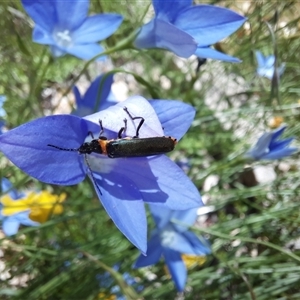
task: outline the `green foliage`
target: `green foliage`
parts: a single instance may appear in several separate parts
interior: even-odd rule
[[[275,181],[263,184],[257,182],[253,172],[256,165],[246,166],[236,158],[247,149],[267,127],[273,117],[280,115],[289,126],[286,136],[294,135],[299,145],[300,96],[299,41],[299,1],[211,1],[240,11],[249,18],[244,27],[216,47],[243,60],[239,65],[209,61],[197,71],[197,58],[185,60],[165,51],[125,49],[111,53],[111,59],[117,72],[116,81],[126,80],[130,95],[139,93],[147,98],[176,99],[192,104],[198,110],[193,125],[171,156],[177,159],[186,156],[190,161],[189,175],[213,208],[204,222],[195,226],[193,230],[208,237],[212,245],[213,251],[204,264],[190,269],[184,299],[300,299],[300,249],[299,245],[300,225],[299,211],[300,189],[299,153],[282,163],[274,162],[260,164],[273,166],[276,174]],[[56,193],[67,192],[63,215],[53,217],[46,223],[36,228],[23,228],[15,237],[7,238],[2,235],[0,265],[1,270],[0,299],[108,299],[113,286],[119,285],[128,299],[181,299],[164,268],[163,262],[147,269],[132,270],[131,266],[138,255],[137,251],[115,227],[100,204],[91,185],[86,181],[75,187],[51,187],[32,180],[1,156],[1,175],[8,178],[20,189],[33,187],[51,189]],[[0,78],[0,94],[5,94],[8,99],[4,106],[7,113],[7,127],[12,128],[42,115],[55,113],[64,96],[72,104],[71,86],[79,76],[92,79],[99,74],[96,62],[88,64],[70,56],[57,59],[51,58],[48,48],[31,42],[31,22],[18,2],[5,1],[0,4],[0,24],[2,35],[0,46],[1,71]],[[122,39],[130,34],[142,21],[141,16],[148,8],[143,1],[92,1],[91,12],[117,12],[125,15],[125,21],[117,32],[105,42],[108,49],[112,48]],[[264,21],[273,25],[279,62],[286,62],[286,69],[281,79],[278,94],[271,97],[272,86],[270,80],[256,77],[256,64],[253,51],[258,49],[267,54],[275,52],[270,32]],[[133,290],[128,288],[120,275],[126,272],[136,278],[143,291],[137,296]],[[209,175],[218,175],[218,183],[208,191],[202,191],[204,184]],[[107,271],[113,280],[107,284],[96,278]],[[121,265],[117,273],[111,269],[116,264]],[[51,99],[55,96],[59,99],[55,104]],[[48,88],[50,95],[44,93]]]

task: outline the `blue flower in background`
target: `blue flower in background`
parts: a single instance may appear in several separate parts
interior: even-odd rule
[[[22,0],[23,7],[35,23],[33,34],[33,41],[42,44],[50,45],[52,53],[56,57],[61,56],[67,53],[86,60],[90,59],[94,56],[104,51],[103,48],[97,42],[105,39],[114,33],[120,25],[123,19],[121,15],[115,14],[99,14],[87,17],[89,6],[89,0],[77,0],[69,1],[53,0],[49,1],[39,0]]]
[[[4,197],[8,197],[11,199],[18,201],[18,199],[21,199],[25,197],[24,193],[21,193],[14,189],[11,183],[8,179],[4,178],[2,178],[1,183],[1,193],[2,195],[0,199],[0,221],[2,221],[2,229],[5,235],[9,236],[13,235],[17,233],[20,226],[20,225],[31,226],[36,226],[41,225],[37,222],[35,222],[30,219],[29,216],[30,211],[25,211],[10,215],[11,216],[5,216],[2,214],[3,206],[1,203],[1,199]]]
[[[297,151],[298,149],[294,147],[289,147],[290,143],[292,142],[294,138],[290,138],[281,140],[277,140],[286,128],[287,127],[281,127],[274,131],[265,133],[260,137],[255,145],[250,150],[246,152],[245,157],[250,158],[256,160],[273,160],[282,158],[290,155]]]
[[[86,116],[98,111],[103,110],[117,103],[118,102],[114,100],[114,96],[111,92],[111,87],[113,80],[113,75],[103,75],[105,74],[99,76],[92,82],[90,86],[87,90],[83,97],[81,96],[79,91],[77,87],[73,87],[73,91],[75,95],[77,109],[72,114],[82,117]]]
[[[228,9],[209,5],[200,5],[192,6],[192,0],[175,0],[170,3],[170,1],[160,0],[152,0],[156,17],[142,27],[135,41],[136,48],[163,48],[175,53],[178,56],[187,58],[194,54],[199,57],[216,59],[233,62],[237,62],[240,60],[215,50],[210,47],[212,45],[236,31],[244,22],[245,18],[238,14]]]
[[[257,74],[262,77],[265,77],[271,80],[272,79],[274,74],[275,68],[274,63],[275,65],[275,56],[273,55],[265,56],[259,51],[255,51],[255,54],[258,65],[257,70]],[[278,69],[278,73],[280,77],[283,73],[285,69],[285,65],[283,62],[279,68]]]
[[[178,139],[183,136],[190,126],[195,114],[194,108],[181,102],[160,100],[153,101],[151,106],[146,99],[136,96],[93,115],[82,118],[71,115],[57,115],[45,117],[32,121],[0,135],[0,150],[17,166],[31,176],[43,182],[59,185],[73,185],[83,181],[87,174],[91,177],[97,193],[105,209],[116,225],[129,240],[143,252],[146,252],[147,242],[147,226],[144,202],[157,203],[175,210],[197,207],[202,204],[198,190],[190,180],[178,166],[165,155],[146,157],[110,159],[106,156],[93,153],[86,156],[93,175],[86,165],[85,156],[76,152],[62,151],[46,145],[50,144],[65,148],[78,149],[89,136],[89,132],[93,132],[95,137],[100,134],[99,119],[103,122],[104,134],[109,139],[117,137],[117,133],[124,124],[124,119],[129,117],[123,109],[125,105],[132,115],[145,117],[145,121],[140,131],[140,137],[148,137],[170,135]],[[128,119],[126,136],[135,136],[137,123]]]
[[[175,211],[152,204],[150,207],[151,212],[157,227],[152,233],[148,245],[147,256],[140,255],[135,264],[134,268],[146,267],[157,263],[163,255],[170,273],[178,291],[183,291],[186,283],[187,275],[187,271],[181,255],[186,254],[199,256],[203,256],[211,253],[210,247],[204,239],[200,240],[192,231],[188,230],[188,227],[193,225],[197,218],[197,208],[188,210],[179,211]],[[177,220],[181,223],[176,223]]]

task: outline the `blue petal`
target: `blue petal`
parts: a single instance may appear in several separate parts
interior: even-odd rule
[[[195,186],[186,174],[171,160],[165,155],[162,155],[149,158],[148,162],[153,173],[156,178],[157,183],[163,192],[167,194],[168,198],[165,203],[161,203],[171,209],[178,210],[184,210],[201,206],[203,205],[200,194]],[[144,194],[144,201],[151,203],[155,202],[160,205],[155,198],[150,196],[150,194]]]
[[[164,134],[167,136],[173,136],[179,140],[188,130],[195,116],[195,109],[191,105],[187,104],[180,101],[170,100],[151,100],[150,103],[154,109],[164,129]]]
[[[275,56],[273,55],[269,55],[271,56],[266,57],[265,63],[265,67],[267,68],[271,68],[274,67],[275,61]]]
[[[254,159],[260,159],[261,157],[269,152],[269,145],[272,138],[272,133],[270,132],[268,133],[264,133],[258,140],[254,147],[251,148],[245,155]]]
[[[39,226],[40,224],[29,219],[28,215],[29,213],[29,211],[24,211],[26,212],[21,212],[11,216],[7,217],[5,217],[3,221],[2,228],[5,234],[5,235],[10,236],[16,234],[18,231],[20,224],[27,226]]]
[[[2,229],[4,233],[6,236],[10,236],[15,235],[18,231],[20,224],[20,223],[17,219],[10,217],[5,217],[2,224]]]
[[[154,264],[158,262],[162,254],[163,249],[160,243],[160,240],[158,235],[153,235],[155,236],[152,236],[148,243],[147,256],[143,255],[140,255],[136,261],[133,267],[135,268],[139,268],[149,266]]]
[[[270,160],[281,159],[281,158],[289,156],[299,150],[296,148],[292,147],[290,148],[286,148],[270,152],[262,157],[262,159]]]
[[[274,151],[276,151],[287,147],[294,139],[293,137],[291,138],[286,139],[279,141],[274,141],[270,143],[269,148],[271,152]]]
[[[178,291],[181,292],[184,290],[187,278],[187,271],[184,263],[182,260],[180,253],[177,252],[170,249],[164,248],[163,249],[163,253],[167,265],[173,280]]]
[[[257,51],[259,50],[255,51],[255,54],[258,65],[258,67],[264,67],[265,65],[265,58],[263,54],[259,51]]]
[[[19,221],[20,224],[27,226],[39,226],[40,224],[40,223],[32,221],[29,217],[29,211],[25,211],[16,214],[8,218],[14,218]]]
[[[45,30],[45,31],[52,32],[53,29],[57,21],[55,6],[55,5],[54,1],[32,0],[22,0],[22,4],[23,4],[25,10],[35,23]]]
[[[271,68],[266,69],[268,68],[258,68],[257,70],[257,74],[262,77],[265,77],[271,80],[272,80],[272,79],[274,75],[274,66],[273,68],[269,69]]]
[[[193,247],[192,246],[182,233],[177,232],[172,225],[169,225],[168,228],[170,232],[168,232],[169,236],[167,234],[166,236],[166,240],[165,242],[163,238],[162,240],[162,244],[164,248],[168,248],[183,254],[195,255],[195,252]]]
[[[0,106],[4,106],[3,105],[6,100],[6,96],[2,95],[0,95]]]
[[[87,125],[85,121],[77,117],[69,115],[55,115],[34,120],[7,132],[0,136],[0,150],[18,167],[31,176],[41,181],[52,184],[67,185],[77,184],[83,180],[86,172],[86,168],[83,163],[83,157],[76,152],[63,151],[47,146],[49,144],[65,148],[78,148],[83,142],[88,133]]]
[[[191,181],[179,167],[165,155],[153,156],[148,158],[144,157],[127,159],[128,158],[122,158],[114,159],[117,163],[117,167],[110,171],[111,176],[121,176],[126,177],[131,180],[138,189],[142,195],[144,202],[159,204],[175,210],[182,210],[200,206],[203,205],[201,199],[200,195],[197,189]],[[101,163],[104,169],[105,160],[103,158]]]
[[[10,191],[13,187],[13,186],[9,180],[5,178],[2,178],[1,181],[1,194],[6,194],[9,189]]]
[[[232,62],[236,63],[241,61],[240,60],[236,58],[217,51],[209,47],[206,48],[202,47],[198,47],[195,53],[195,55],[201,58],[208,58],[220,60],[228,62]]]
[[[174,230],[174,226],[172,224],[165,228],[166,232],[162,232],[161,242],[164,248],[168,248],[178,252],[182,254],[195,255],[204,255],[211,252],[208,243],[203,239],[202,243],[199,238],[191,231],[178,232]]]
[[[81,59],[88,60],[101,53],[105,51],[104,50],[103,47],[95,43],[96,44],[82,44],[84,45],[77,44],[73,45],[75,46],[64,48],[64,49],[67,53],[71,54]],[[105,60],[106,56],[102,56],[97,59],[98,60]]]
[[[99,174],[108,181],[116,182],[115,189],[111,190],[112,195],[120,193],[118,189],[137,190],[134,194],[137,198],[123,198],[127,200],[142,200],[146,201],[150,199],[154,201],[163,203],[167,201],[168,195],[162,191],[157,183],[157,179],[153,173],[153,171],[150,166],[147,158],[122,158],[112,159],[107,157],[101,156],[101,158],[95,156],[89,156],[88,158],[93,171]]]
[[[169,223],[172,216],[173,211],[166,207],[159,206],[155,204],[149,204],[149,206],[152,216],[153,217],[156,224],[156,226],[158,229],[162,229]]]
[[[79,116],[86,116],[100,110],[103,110],[117,103],[116,101],[110,101],[107,99],[110,93],[111,87],[113,81],[113,77],[112,73],[107,75],[102,75],[97,77],[92,83],[88,89],[83,97],[81,97],[80,93],[77,87],[72,88],[74,92],[77,106],[77,109],[72,113]]]
[[[120,128],[124,126],[124,119],[127,118],[127,126],[126,135],[130,137],[135,136],[137,127],[139,123],[139,120],[132,121],[128,116],[128,114],[124,111],[124,107],[126,107],[133,117],[142,117],[146,120],[140,130],[140,137],[148,137],[163,136],[164,134],[162,129],[161,124],[154,110],[150,104],[148,100],[140,96],[133,96],[122,102],[110,107],[104,111],[102,111],[83,118],[99,125],[99,119],[102,121],[104,128],[114,132],[119,132]]]
[[[121,15],[115,14],[99,14],[87,18],[83,24],[73,33],[74,42],[76,43],[85,44],[92,43],[103,40],[112,35],[118,28],[122,22],[123,18]]]
[[[128,240],[144,253],[146,253],[147,247],[147,223],[145,210],[141,195],[138,190],[132,187],[132,182],[125,177],[120,176],[116,176],[116,174],[103,174],[99,175],[94,173],[94,178],[96,182],[92,179],[94,186],[96,183],[95,189],[102,204],[106,211],[120,231],[128,238]],[[97,186],[101,189],[102,195],[100,193]]]
[[[73,31],[77,29],[84,21],[87,15],[89,7],[89,0],[77,0],[69,1],[53,0],[56,11],[56,15],[57,19],[56,26],[62,30],[68,30]],[[46,0],[42,3],[47,2]]]
[[[278,128],[272,132],[269,133],[273,136],[272,137],[270,143],[270,144],[280,136],[282,135],[282,134],[286,128],[286,126],[282,126]]]
[[[166,21],[173,23],[176,18],[178,14],[180,14],[182,10],[191,6],[193,1],[191,0],[172,0],[172,3],[169,2],[165,0],[153,0],[152,3],[157,17]]]
[[[198,5],[187,9],[180,14],[174,23],[175,26],[188,33],[197,41],[198,47],[211,45],[219,41],[228,36],[234,32],[244,23],[246,19],[242,16],[229,9],[208,5]]]
[[[38,25],[37,24],[34,28],[32,36],[34,42],[42,44],[51,45],[55,45],[55,42],[51,33],[51,32],[48,31],[43,29],[43,28]]]
[[[7,179],[6,178],[2,178],[1,183],[1,194],[6,194],[9,190],[9,196],[14,200],[24,197],[24,194],[19,192],[14,188],[13,187],[12,183]]]
[[[83,98],[82,98],[79,90],[75,85],[72,89],[73,92],[75,96],[75,99],[77,107],[82,105]]]
[[[201,256],[210,254],[211,252],[210,246],[208,242],[202,237],[201,241],[198,236],[194,233],[190,231],[186,231],[182,233],[182,234],[186,240],[191,246],[193,250],[193,255],[197,255]],[[180,252],[183,253],[188,253],[186,252]]]
[[[180,223],[187,225],[185,226],[181,226],[175,223],[174,226],[178,231],[183,231],[187,230],[187,227],[192,226],[196,221],[198,216],[197,214],[198,208],[193,208],[193,209],[177,211],[175,211],[172,213],[171,220],[176,220],[180,221]]]
[[[142,27],[141,30],[134,43],[137,48],[159,48],[166,49],[172,52],[181,57],[187,58],[196,52],[197,45],[193,37],[171,24],[157,18],[155,18],[147,24]]]
[[[11,192],[15,190],[13,187],[12,183],[7,179],[5,178],[1,178],[1,195],[5,194],[9,191]]]
[[[106,100],[110,92],[112,83],[113,81],[113,74],[109,74],[107,75],[103,75],[99,76],[94,80],[85,94],[83,98],[84,105],[89,107],[93,109],[93,111],[103,110],[106,105]]]

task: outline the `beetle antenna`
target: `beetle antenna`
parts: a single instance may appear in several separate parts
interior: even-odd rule
[[[84,156],[86,164],[87,164],[88,170],[89,172],[93,182],[95,186],[99,192],[102,197],[102,193],[100,189],[100,188],[97,183],[91,169],[90,164],[87,158],[87,157],[86,153]]]
[[[124,109],[131,119],[132,120],[140,119],[141,120],[138,126],[137,125],[136,135],[132,138],[138,138],[139,136],[139,131],[145,120],[143,117],[133,117],[129,112],[127,108],[127,107],[122,108]]]
[[[73,151],[74,152],[79,150],[79,148],[64,148],[56,146],[51,144],[47,144],[47,146],[51,147],[64,151]]]

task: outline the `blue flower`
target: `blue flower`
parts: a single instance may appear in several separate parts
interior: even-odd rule
[[[42,44],[50,45],[52,53],[55,57],[61,56],[67,53],[75,56],[79,58],[87,60],[104,51],[103,49],[97,42],[105,39],[114,33],[120,25],[123,19],[121,15],[115,14],[99,14],[88,17],[89,0],[77,0],[69,1],[53,0],[49,1],[41,0],[22,0],[23,7],[35,23],[33,34],[33,41]]]
[[[136,48],[162,48],[170,51],[181,57],[187,58],[194,54],[199,57],[216,59],[233,62],[238,62],[239,60],[211,48],[210,46],[236,31],[244,22],[245,18],[238,14],[228,9],[209,5],[200,5],[192,6],[192,0],[174,0],[171,5],[170,1],[160,0],[152,0],[156,16],[148,23],[142,27],[135,41]]]
[[[275,63],[275,56],[273,55],[265,56],[259,51],[255,51],[255,54],[258,65],[257,70],[257,74],[262,77],[265,77],[271,80],[273,77],[275,69],[274,65]],[[278,73],[280,77],[283,73],[285,69],[285,65],[283,62],[279,68],[278,69]]]
[[[246,158],[250,158],[256,160],[263,160],[261,159],[269,160],[273,160],[282,158],[290,155],[297,151],[298,149],[294,147],[288,147],[294,138],[290,138],[281,140],[277,140],[286,128],[285,126],[279,128],[274,131],[265,133],[259,138],[257,142],[245,155]]]
[[[31,220],[29,216],[30,211],[24,211],[13,214],[7,216],[3,215],[3,211],[4,207],[1,202],[4,197],[8,197],[13,200],[17,201],[20,199],[24,198],[25,194],[21,193],[14,189],[10,181],[6,178],[2,178],[1,183],[1,193],[2,195],[0,199],[0,219],[2,222],[2,229],[5,235],[9,236],[13,235],[17,233],[20,225],[31,226],[36,226],[40,225],[40,224]]]
[[[162,255],[163,255],[172,278],[178,291],[183,291],[186,283],[187,275],[187,271],[181,256],[182,254],[186,254],[199,256],[203,256],[211,253],[210,247],[204,239],[200,240],[192,231],[188,230],[188,227],[193,225],[197,218],[197,209],[198,208],[180,211],[176,211],[161,207],[153,204],[149,206],[157,228],[152,232],[150,240],[148,243],[147,257],[141,254],[135,263],[134,268],[145,267],[157,263]]]
[[[157,203],[176,210],[198,207],[202,203],[198,190],[180,168],[165,155],[131,158],[121,158],[111,159],[106,156],[93,153],[86,156],[92,172],[92,174],[86,164],[85,155],[81,155],[76,151],[62,151],[48,146],[48,144],[54,145],[64,148],[78,149],[89,136],[89,132],[93,132],[95,137],[99,135],[100,128],[98,119],[102,120],[104,128],[104,134],[109,139],[117,138],[117,133],[124,124],[124,119],[129,117],[123,109],[125,105],[132,115],[145,117],[145,122],[140,131],[140,137],[149,137],[167,135],[180,139],[188,129],[195,115],[195,111],[191,106],[178,101],[155,100],[151,107],[147,100],[139,96],[136,96],[93,115],[82,118],[71,115],[57,115],[41,118],[22,125],[10,131],[0,135],[0,150],[17,166],[31,176],[46,183],[61,185],[75,185],[82,181],[88,174],[96,187],[96,191],[105,209],[116,225],[130,241],[142,251],[146,252],[147,226],[144,202]],[[135,136],[137,123],[129,119],[126,134],[128,136]]]
[[[72,89],[75,95],[77,109],[72,113],[80,117],[86,116],[98,111],[103,110],[117,103],[114,98],[111,92],[111,87],[113,80],[113,75],[103,75],[105,74],[99,76],[93,81],[82,98],[79,91],[76,86]]]

